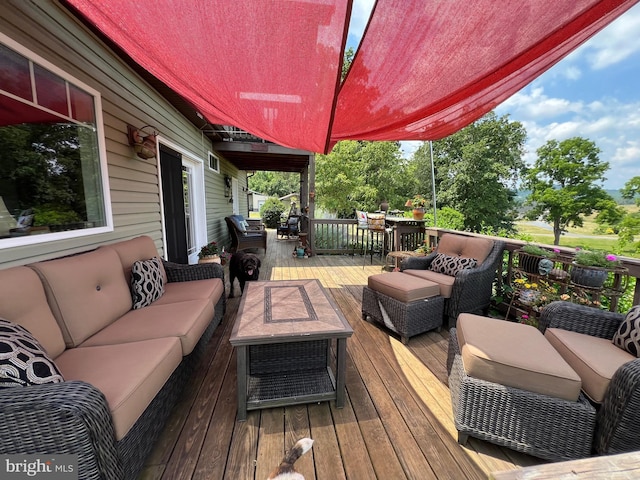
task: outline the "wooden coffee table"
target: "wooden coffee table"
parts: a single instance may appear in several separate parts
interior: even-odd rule
[[[318,280],[265,281],[247,282],[230,340],[237,352],[238,420],[245,420],[248,410],[330,400],[334,400],[339,408],[344,406],[345,388],[346,340],[354,332],[337,306]],[[335,338],[337,355],[334,370],[332,364],[331,345]]]

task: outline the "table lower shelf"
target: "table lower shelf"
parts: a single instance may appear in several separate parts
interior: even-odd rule
[[[247,410],[321,401],[336,400],[336,383],[332,372],[329,367],[319,369],[309,370],[287,371],[283,372],[254,374],[247,377]]]

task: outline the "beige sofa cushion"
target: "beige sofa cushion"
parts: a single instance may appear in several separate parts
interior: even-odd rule
[[[100,330],[122,316],[132,308],[132,297],[116,252],[108,249],[99,249],[92,252],[29,265],[41,277],[50,307],[62,331],[67,347],[75,347]]]
[[[149,236],[140,236],[135,238],[103,246],[99,249],[108,249],[113,250],[117,253],[120,260],[127,284],[130,285],[131,277],[131,268],[134,262],[141,260],[147,260],[156,257],[160,257],[154,242]],[[167,282],[166,273],[161,263],[161,271],[165,285]]]
[[[48,305],[43,287],[39,277],[31,268],[21,266],[0,270],[0,318],[4,318],[26,328],[40,343],[50,357],[54,359],[65,350],[65,343],[60,329]]]
[[[636,360],[635,356],[615,346],[610,340],[556,328],[548,328],[545,332],[545,336],[549,342],[560,354],[564,359],[578,374],[582,380],[582,389],[589,398],[595,402],[601,403],[611,380],[618,368],[629,361]]]
[[[91,384],[101,391],[105,396],[112,415],[117,441],[122,439],[154,398],[183,359],[179,340],[175,338],[157,339],[106,346],[80,347],[67,350],[55,360],[66,380],[80,380]]]
[[[457,335],[465,371],[470,376],[499,384],[572,401],[577,400],[581,387],[581,380],[579,376],[545,338],[541,332],[532,326],[470,314],[462,313],[457,319]]]
[[[156,338],[169,337],[178,337],[181,343],[183,355],[188,355],[193,349],[214,316],[214,305],[207,298],[162,305],[152,304],[144,308],[130,311],[117,320],[86,340],[81,346],[111,345],[128,342],[132,342]]]
[[[401,272],[388,272],[369,276],[368,279],[368,287],[373,290],[377,291],[405,303],[414,301],[439,295],[439,286],[435,283],[418,278],[409,276]]]
[[[478,266],[482,264],[489,254],[494,246],[494,242],[490,239],[479,237],[471,237],[453,234],[444,234],[440,239],[438,243],[437,252],[456,257],[458,256],[476,259]]]
[[[182,301],[204,299],[211,301],[214,306],[224,293],[224,285],[219,277],[214,279],[195,280],[184,282],[171,282],[165,284],[165,293],[151,305],[163,305]]]
[[[439,287],[440,295],[445,298],[450,298],[452,293],[454,282],[455,284],[455,277],[431,271],[432,270],[408,269],[403,271],[403,273],[431,282],[436,283]]]

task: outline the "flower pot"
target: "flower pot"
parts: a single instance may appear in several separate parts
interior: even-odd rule
[[[423,220],[425,212],[425,208],[419,207],[413,208],[413,212],[412,210],[414,220]]]
[[[609,270],[604,268],[578,265],[573,262],[570,273],[571,282],[577,285],[592,288],[602,288],[608,276]]]
[[[541,294],[536,290],[527,289],[520,291],[518,301],[525,305],[530,305],[536,302],[539,298]]]
[[[527,273],[535,274],[539,274],[539,263],[544,257],[529,254],[522,252],[518,252],[518,268],[523,271]]]
[[[211,255],[200,258],[197,263],[217,263],[221,264],[221,258],[217,255]]]
[[[298,247],[296,251],[298,259],[304,257],[305,251],[306,250],[302,247]]]

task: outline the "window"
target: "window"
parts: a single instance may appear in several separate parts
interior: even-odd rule
[[[0,248],[16,246],[112,230],[109,203],[100,101],[98,93],[17,44],[0,33]]]
[[[209,167],[210,169],[218,173],[220,173],[219,159],[218,156],[211,152],[208,153]]]

